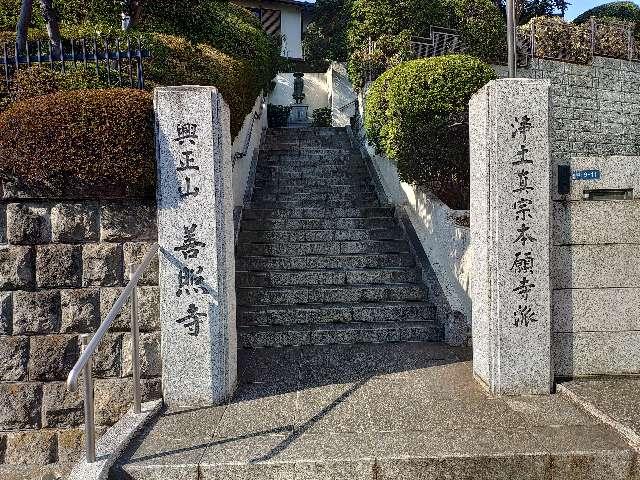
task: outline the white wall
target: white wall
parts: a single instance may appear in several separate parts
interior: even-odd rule
[[[306,73],[304,76],[304,92],[306,96],[303,103],[309,106],[309,119],[314,109],[321,108],[325,108],[329,106],[328,95],[327,74],[323,73]],[[294,78],[293,73],[280,73],[275,77],[276,86],[269,98],[269,103],[276,105],[290,105],[295,102],[292,97],[293,93]]]
[[[332,125],[335,127],[342,127],[350,125],[350,119],[355,113],[355,106],[351,106],[346,109],[341,108],[351,103],[357,96],[351,83],[348,77],[346,65],[342,63],[333,62],[329,68],[327,73],[327,77],[329,104],[332,110]]]
[[[252,112],[246,116],[241,130],[233,141],[232,148],[232,159],[237,152],[243,153],[246,147],[246,154],[242,157],[236,159],[233,168],[233,181],[234,203],[235,207],[242,206],[254,156],[257,152],[260,145],[263,130],[267,128],[267,119],[266,106],[263,101],[263,97],[259,96],[256,100]],[[252,120],[255,112],[260,115],[259,119]],[[251,134],[250,140],[247,136]]]
[[[450,311],[443,320],[447,342],[453,345],[461,345],[469,342],[471,333],[471,301],[469,293],[469,277],[472,266],[472,256],[470,248],[470,228],[459,224],[463,218],[468,221],[468,210],[452,210],[431,192],[426,190],[400,181],[395,163],[384,157],[376,154],[374,147],[367,143],[365,147],[380,180],[388,201],[393,204],[404,208],[422,245],[444,294]],[[361,115],[365,114],[365,97],[361,93],[359,101]],[[362,132],[353,132],[357,136],[362,136]]]

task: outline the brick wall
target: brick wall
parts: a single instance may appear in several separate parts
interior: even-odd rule
[[[118,200],[106,201],[54,200],[5,188],[4,198],[0,202],[0,346],[0,478],[39,478],[43,472],[65,473],[78,458],[82,446],[83,404],[81,393],[69,394],[64,381],[79,355],[79,334],[95,332],[127,282],[126,264],[140,261],[157,236],[155,204],[153,200]],[[96,419],[100,431],[117,421],[129,407],[132,398],[129,313],[128,304],[102,343],[94,363]],[[141,281],[139,291],[143,390],[146,399],[159,397],[161,369],[158,300],[158,268],[156,260]]]

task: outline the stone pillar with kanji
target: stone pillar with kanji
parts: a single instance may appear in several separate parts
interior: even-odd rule
[[[470,103],[471,181],[471,239],[474,259],[471,283],[472,310],[473,360],[474,374],[494,395],[549,394],[552,387],[550,251],[551,198],[550,192],[551,178],[549,136],[550,86],[548,81],[521,79],[502,79],[491,82],[474,95]]]
[[[158,234],[160,249],[160,312],[163,372],[162,378],[164,402],[173,407],[217,405],[225,402],[233,393],[236,383],[237,354],[235,322],[234,246],[232,174],[229,110],[218,90],[212,87],[184,86],[156,88],[154,96],[156,131]]]

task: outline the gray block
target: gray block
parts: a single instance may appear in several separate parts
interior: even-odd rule
[[[57,460],[57,436],[55,432],[42,430],[40,431],[12,433],[7,436],[7,447],[5,455],[5,462],[14,465],[47,465],[53,463]]]
[[[11,203],[7,205],[7,239],[10,244],[37,244],[48,243],[51,239],[51,226],[49,210],[48,206],[35,204]]]
[[[613,245],[578,245],[554,247],[551,253],[554,259],[552,268],[553,284],[555,289],[574,288],[598,288],[637,287],[640,283],[640,252],[636,245]]]
[[[588,332],[607,331],[612,332],[635,331],[640,330],[640,318],[637,314],[637,309],[629,306],[640,305],[640,288],[605,288],[603,289],[577,289],[555,290],[553,294],[553,331],[558,333],[563,332]]]
[[[100,243],[98,244],[88,244],[83,247],[82,254],[82,282],[83,286],[116,286],[123,284],[123,258],[122,247],[118,244]]]
[[[353,308],[353,320],[357,322],[367,322],[402,321],[418,322],[422,321],[427,322],[436,322],[436,307],[428,303],[405,303],[396,305],[392,304],[384,305],[363,306],[355,305]]]
[[[553,354],[556,376],[567,377],[591,375],[616,375],[637,374],[640,363],[640,351],[638,347],[640,340],[640,332],[577,332],[573,333],[554,333],[552,338]]]
[[[128,242],[123,245],[125,277],[125,284],[129,279],[128,267],[132,263],[136,265],[136,269],[141,263],[145,256],[152,246],[153,242]],[[157,254],[152,260],[148,267],[140,279],[138,284],[141,286],[149,285],[154,286],[158,286],[158,280],[159,262]]]
[[[4,246],[0,248],[0,290],[4,290],[27,289],[33,287],[35,280],[35,264],[34,266],[35,257],[33,247],[19,246]]]
[[[153,241],[157,239],[157,223],[155,206],[148,204],[132,202],[128,202],[123,204],[113,203],[104,204],[101,208],[100,235],[101,241],[106,242]]]
[[[99,205],[90,203],[62,203],[51,206],[51,213],[52,241],[56,243],[71,243],[94,242],[99,241],[99,235],[100,231],[99,224],[100,217],[99,212]]]
[[[42,385],[34,383],[0,383],[0,429],[5,430],[13,430],[32,429],[39,428],[41,423],[41,414],[40,410],[42,394]]]
[[[30,337],[30,344],[29,379],[32,381],[46,381],[65,380],[73,367],[79,356],[79,346],[78,337],[73,335],[48,335],[46,336],[36,336]]]
[[[60,333],[92,333],[96,331],[101,322],[100,313],[100,290],[97,288],[88,288],[84,289],[60,290],[61,306],[61,322]]]
[[[159,287],[138,287],[138,305],[139,325],[140,331],[154,331],[159,330],[160,326],[159,313]],[[102,322],[104,320],[124,289],[120,287],[112,288],[100,288],[100,316]],[[131,316],[131,303],[129,299],[124,305],[121,313],[117,315],[112,325],[112,329],[116,331],[130,331],[131,325],[130,314]]]
[[[122,363],[123,341],[124,334],[120,333],[107,333],[101,342],[94,356],[94,366],[93,364],[94,375],[98,378],[105,378],[120,377],[122,372]]]
[[[0,335],[10,335],[12,330],[13,304],[13,298],[11,292],[0,292]]]
[[[121,378],[117,379],[97,379],[95,383],[95,391],[96,425],[109,426],[114,424],[124,416],[131,406],[133,399],[133,389],[132,380],[128,378]],[[159,379],[152,379],[148,380],[144,379],[141,383],[143,401],[147,401],[160,398],[162,394]]]
[[[29,355],[29,341],[27,337],[5,336],[0,336],[0,380],[5,381],[20,381],[27,380],[27,367]]]
[[[161,345],[160,340],[160,332],[153,332],[151,333],[142,333],[140,336],[140,360],[141,374],[142,378],[160,377],[162,374]],[[132,375],[132,347],[130,334],[125,334],[123,342],[122,369],[122,376],[128,376]]]
[[[82,267],[82,247],[75,245],[65,245],[51,244],[38,246],[36,256],[36,282],[39,288],[72,287],[77,287],[81,286]]]
[[[82,390],[81,388],[76,392],[70,392],[67,387],[65,382],[50,382],[43,385],[42,416],[42,426],[45,428],[66,428],[82,426],[84,422],[84,404]]]
[[[60,294],[59,291],[53,290],[35,292],[17,291],[13,293],[13,335],[28,334],[47,334],[59,332],[61,322]]]

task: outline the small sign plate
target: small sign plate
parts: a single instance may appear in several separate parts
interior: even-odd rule
[[[593,181],[601,179],[601,174],[600,170],[584,170],[582,171],[578,171],[572,172],[572,179],[575,181]]]

